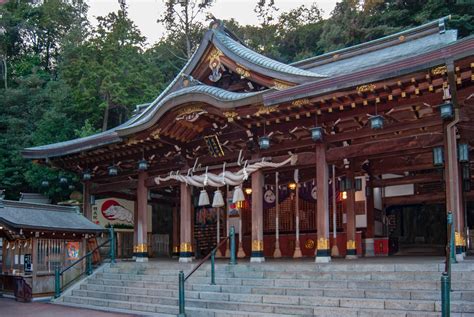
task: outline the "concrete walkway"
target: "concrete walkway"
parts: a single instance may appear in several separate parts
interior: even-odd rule
[[[18,302],[12,299],[0,298],[0,317],[134,317],[139,315],[122,314],[105,312],[87,309],[69,307],[60,305],[55,305],[47,303],[41,302],[24,303]]]

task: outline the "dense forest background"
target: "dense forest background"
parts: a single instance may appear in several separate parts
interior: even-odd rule
[[[44,168],[22,158],[19,152],[22,148],[51,143],[89,135],[118,125],[131,116],[137,105],[153,101],[178,72],[197,45],[207,25],[204,12],[214,4],[212,0],[188,0],[185,7],[176,0],[166,0],[166,9],[156,24],[169,30],[160,41],[152,46],[146,45],[146,40],[128,16],[126,1],[119,0],[122,9],[99,18],[97,25],[91,25],[87,17],[88,4],[82,0],[53,0],[33,1],[11,0],[0,7],[0,189],[5,189],[7,198],[17,199],[20,192],[41,191],[57,200],[66,199],[72,190],[80,190],[78,179],[61,171]],[[474,33],[474,5],[459,4],[455,1],[429,0],[422,1],[408,0],[341,0],[326,20],[317,5],[299,7],[289,12],[280,12],[272,0],[256,0],[254,12],[259,18],[260,26],[241,25],[235,20],[226,21],[226,25],[251,48],[272,58],[288,63],[329,51],[374,39],[445,16],[452,15],[448,27],[458,29],[461,38]],[[186,10],[191,18],[184,22],[177,14]],[[61,185],[58,180],[62,176],[68,177],[69,183]],[[49,181],[49,186],[41,186],[44,180]]]

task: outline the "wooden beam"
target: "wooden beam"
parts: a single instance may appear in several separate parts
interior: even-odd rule
[[[439,182],[443,180],[442,174],[420,174],[422,175],[407,176],[398,178],[382,179],[379,180],[375,179],[372,182],[374,187],[396,186],[397,185],[413,184],[424,183]]]

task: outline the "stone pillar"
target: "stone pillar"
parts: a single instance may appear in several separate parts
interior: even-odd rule
[[[258,170],[251,175],[252,189],[253,196],[252,199],[252,230],[251,237],[252,235],[251,256],[250,262],[264,262],[265,260],[264,256],[263,235],[263,193],[264,179],[262,171]]]
[[[373,191],[372,178],[370,177],[366,182],[365,194],[366,202],[366,210],[367,224],[367,228],[364,241],[364,256],[371,257],[375,256],[374,249],[374,226],[375,222],[374,205],[374,195]]]
[[[273,253],[274,258],[280,258],[281,256],[281,252],[279,242],[279,174],[277,171],[275,174],[275,209],[276,213],[275,222],[275,246],[274,255]]]
[[[180,245],[179,262],[192,262],[193,251],[192,246],[192,187],[187,185],[186,183],[180,183]]]
[[[91,182],[87,181],[83,181],[83,214],[87,219],[92,220],[92,216],[91,197],[90,192],[91,186]]]
[[[137,209],[137,218],[136,225],[137,243],[134,247],[134,255],[137,262],[148,262],[148,245],[147,241],[148,225],[147,221],[148,219],[147,215],[148,213],[148,190],[145,184],[145,181],[148,175],[146,171],[140,171],[138,175],[137,193],[136,197]]]
[[[356,244],[356,225],[355,202],[354,177],[353,172],[349,172],[346,176],[351,185],[351,189],[347,190],[347,205],[346,218],[347,222],[346,224],[347,230],[346,235],[347,239],[346,246],[347,249],[346,254],[346,259],[357,259]]]
[[[326,153],[325,144],[321,143],[316,145],[316,175],[317,197],[317,240],[316,263],[326,263],[331,261],[329,237],[329,183],[328,166],[326,160]]]

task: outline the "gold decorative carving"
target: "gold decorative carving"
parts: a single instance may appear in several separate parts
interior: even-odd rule
[[[207,113],[207,111],[206,111],[200,107],[196,106],[188,106],[179,111],[177,116],[176,117],[176,121],[185,120],[189,122],[194,122],[198,119],[200,115]]]
[[[322,238],[322,237],[318,239],[317,249],[320,250],[328,250],[329,248],[329,240],[326,238]]]
[[[400,35],[398,39],[400,39],[398,40],[402,42],[405,41],[405,36],[401,35],[401,37]]]
[[[227,112],[223,112],[224,117],[226,117],[228,121],[229,122],[233,122],[235,117],[239,116],[238,115],[238,113],[234,111],[225,111]]]
[[[347,249],[349,250],[349,249],[353,250],[356,249],[356,242],[353,240],[348,240],[346,244]]]
[[[273,112],[277,111],[278,105],[274,105],[276,106],[261,106],[254,114],[255,116],[259,116],[263,114],[269,114]]]
[[[463,239],[460,232],[455,232],[455,246],[463,246],[463,241],[462,241]]]
[[[139,244],[135,246],[134,247],[134,253],[147,253],[147,244],[145,244],[141,243],[143,244]]]
[[[161,129],[160,127],[159,129],[157,129],[151,132],[150,135],[153,139],[160,139]]]
[[[214,47],[211,51],[209,55],[209,68],[210,68],[212,72],[209,78],[212,82],[217,82],[222,76],[221,72],[220,74],[220,69],[223,68],[220,59],[220,57],[225,55],[220,50]]]
[[[136,138],[132,137],[130,138],[126,141],[126,145],[134,145],[139,143],[139,142]]]
[[[273,81],[274,85],[273,88],[277,89],[278,90],[283,90],[291,87],[293,86],[279,80],[274,79]]]
[[[434,67],[436,68],[431,69],[431,73],[434,75],[442,75],[446,73],[447,73],[447,66],[445,65],[441,65],[443,66]]]
[[[309,99],[305,98],[303,99],[299,99],[292,102],[292,105],[295,106],[300,106],[305,105],[310,103]]]
[[[263,251],[263,241],[261,240],[253,240],[252,243],[252,251]]]
[[[363,93],[375,90],[376,89],[376,85],[374,84],[365,84],[367,85],[363,85],[359,86],[356,88],[357,92],[362,93]]]
[[[308,239],[305,241],[305,245],[304,245],[306,249],[313,249],[315,245],[315,244],[314,240],[310,239]]]
[[[235,71],[238,74],[243,77],[250,77],[250,71],[243,66],[238,64],[237,65]]]
[[[209,54],[208,60],[211,61],[216,59],[220,59],[221,56],[224,56],[223,52],[217,48],[215,47],[214,46]]]
[[[335,54],[331,57],[335,60],[336,60],[341,56],[339,54]]]
[[[180,244],[180,252],[192,252],[192,245],[193,244],[184,242]]]

